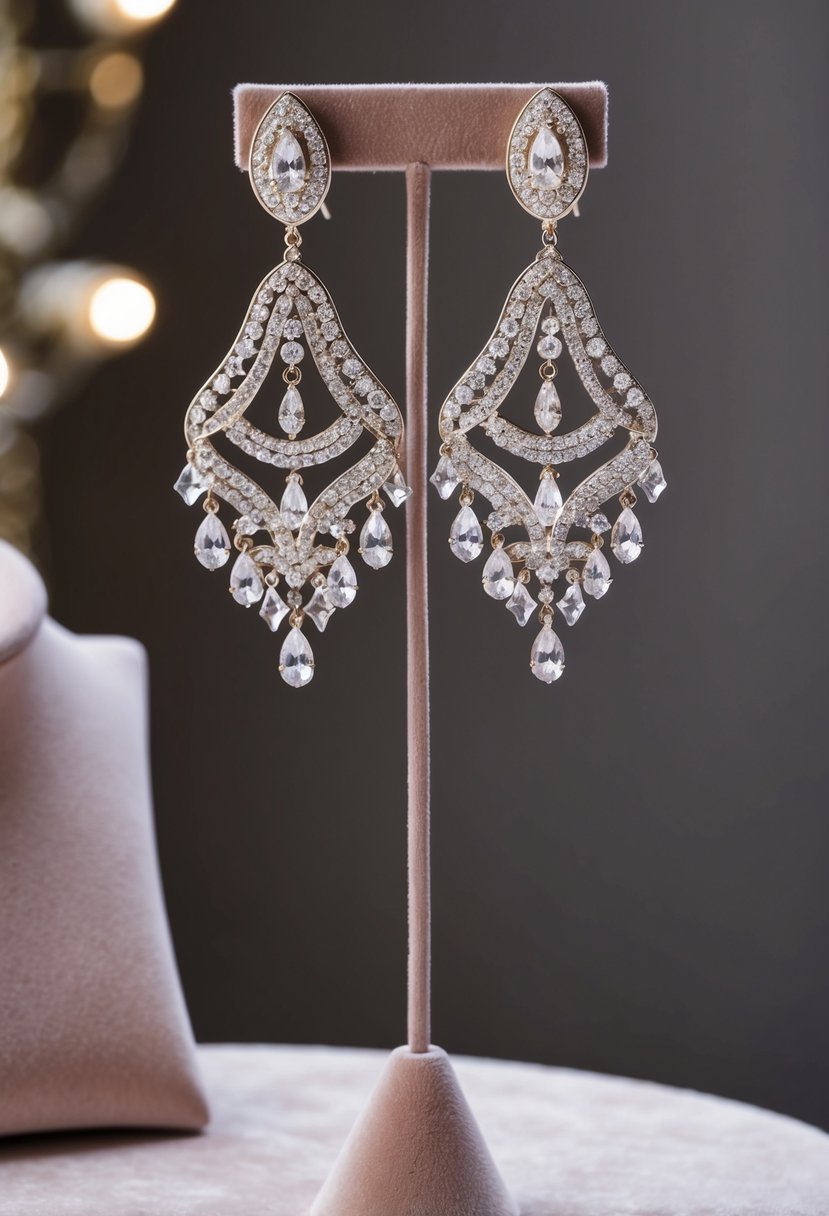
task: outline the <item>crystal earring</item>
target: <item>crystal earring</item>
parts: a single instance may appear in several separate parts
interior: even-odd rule
[[[397,507],[410,495],[398,464],[404,426],[398,406],[348,341],[327,288],[302,262],[300,226],[322,208],[331,178],[330,153],[323,133],[303,102],[286,92],[268,109],[253,138],[249,170],[253,190],[264,209],[286,226],[284,259],[258,286],[232,350],[190,404],[186,416],[187,463],[174,487],[189,506],[203,494],[205,515],[195,536],[195,556],[210,571],[226,565],[233,546],[238,552],[229,577],[232,597],[246,608],[259,603],[259,615],[274,633],[287,615],[288,629],[278,660],[283,681],[295,688],[307,684],[314,675],[314,655],[303,627],[308,619],[322,632],[335,610],[349,606],[357,594],[357,577],[350,559],[351,507],[366,500],[368,511],[360,533],[358,553],[371,569],[382,569],[392,558],[393,542],[379,490]],[[300,437],[306,424],[303,373],[306,348],[339,412],[333,422],[315,434]],[[343,454],[365,433],[372,439],[370,450],[320,492],[309,508],[302,473]],[[220,437],[261,463],[288,471],[278,505],[247,473],[237,468],[213,444]],[[261,428],[246,417],[277,356],[282,366],[281,400],[259,410]],[[219,499],[235,510],[233,543],[219,516]],[[269,434],[269,412],[283,435]]]
[[[507,150],[507,174],[511,188],[522,207],[542,222],[542,250],[511,288],[495,330],[486,346],[452,390],[441,408],[439,425],[442,442],[439,464],[430,479],[444,500],[460,485],[460,510],[450,528],[450,547],[462,562],[472,562],[484,549],[484,534],[473,505],[476,492],[493,507],[486,520],[493,548],[481,572],[486,594],[504,602],[520,626],[525,626],[538,605],[541,628],[532,646],[530,664],[534,676],[548,684],[559,678],[565,666],[564,649],[553,627],[555,609],[569,626],[585,611],[585,594],[599,600],[612,583],[611,568],[603,551],[605,534],[610,533],[609,550],[622,565],[635,561],[643,548],[642,529],[634,513],[636,483],[653,503],[666,485],[653,443],[658,426],[651,401],[609,347],[583,284],[556,251],[556,223],[576,206],[587,180],[588,156],[584,134],[575,114],[552,89],[542,89],[526,105],[512,129]],[[597,410],[590,419],[566,433],[556,434],[563,412],[556,381],[557,364],[565,345],[578,377]],[[541,382],[534,399],[535,433],[507,419],[499,412],[535,344]],[[494,446],[541,467],[534,498],[529,497],[513,477],[473,445],[469,436],[478,427]],[[592,453],[619,432],[627,437],[624,448],[574,487],[565,500],[558,485],[559,467]],[[621,511],[612,526],[601,507],[617,495]],[[567,587],[557,599],[555,588],[560,579]],[[506,538],[512,528],[522,529],[517,538]],[[537,602],[529,590],[535,578]]]

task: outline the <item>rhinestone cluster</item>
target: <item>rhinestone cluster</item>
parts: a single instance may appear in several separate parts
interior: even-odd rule
[[[250,178],[255,194],[264,208],[280,222],[290,225],[298,225],[311,217],[321,205],[329,187],[331,174],[330,155],[324,135],[308,109],[292,94],[284,93],[269,109],[260,123],[253,140],[250,159]],[[280,157],[296,157],[296,161],[283,160],[284,169],[279,168]]]
[[[507,172],[513,193],[524,208],[540,220],[558,220],[572,208],[585,188],[588,171],[588,155],[584,134],[576,116],[559,95],[550,89],[542,89],[528,103],[514,125],[508,145]],[[534,170],[534,165],[548,157],[552,166],[559,155],[561,159],[561,171],[544,174]]]

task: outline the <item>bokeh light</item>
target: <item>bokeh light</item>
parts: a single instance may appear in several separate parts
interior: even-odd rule
[[[123,276],[114,276],[104,280],[90,295],[88,309],[88,321],[93,334],[103,342],[115,345],[123,345],[138,341],[150,328],[155,317],[156,307],[154,295],[147,285],[136,279]]]

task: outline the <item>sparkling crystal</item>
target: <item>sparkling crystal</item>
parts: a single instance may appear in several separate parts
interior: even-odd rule
[[[266,623],[271,631],[275,632],[282,620],[289,610],[287,605],[279,594],[275,587],[268,587],[259,611],[259,615]]]
[[[548,684],[558,679],[563,674],[565,663],[564,652],[561,642],[551,626],[545,625],[538,634],[532,646],[530,664],[533,675],[543,682]]]
[[[234,600],[245,607],[249,607],[261,599],[264,591],[264,585],[257,565],[247,553],[241,552],[237,558],[231,570],[230,587]]]
[[[187,505],[193,505],[208,487],[201,475],[191,463],[187,462],[174,485],[174,489],[178,492]]]
[[[460,482],[459,476],[451,459],[448,455],[442,455],[430,479],[442,499],[447,500],[452,494]]]
[[[229,393],[231,386],[231,381],[230,376],[224,373],[220,373],[213,379],[213,388],[219,393],[223,395]]]
[[[292,627],[286,637],[280,652],[279,667],[283,680],[292,687],[300,687],[305,685],[312,679],[314,672],[314,662],[312,650],[306,638],[298,627]]]
[[[213,513],[207,513],[196,533],[194,544],[194,552],[198,560],[206,569],[213,570],[218,569],[226,563],[230,554],[230,540],[227,532],[218,516]]]
[[[308,509],[307,501],[299,480],[295,475],[290,475],[287,481],[286,488],[282,496],[279,509],[286,526],[292,531],[296,531],[302,524]]]
[[[531,146],[528,161],[528,168],[532,187],[537,190],[557,189],[561,185],[564,174],[564,159],[561,145],[549,126],[543,125],[539,130]]]
[[[563,503],[561,494],[555,476],[548,474],[541,477],[534,503],[534,508],[539,521],[544,527],[550,527],[555,524],[561,511]]]
[[[290,341],[283,344],[280,349],[280,355],[283,361],[290,365],[295,365],[301,362],[304,356],[304,348],[301,343],[294,341]]]
[[[501,545],[492,551],[483,568],[482,575],[483,590],[491,597],[498,600],[508,599],[514,591],[515,583],[511,559]]]
[[[536,349],[540,357],[545,360],[555,360],[562,354],[562,344],[559,338],[551,334],[545,334],[538,343]]]
[[[547,334],[555,334],[559,332],[560,328],[560,322],[557,316],[552,315],[546,317],[543,321],[541,327],[543,332]]]
[[[655,503],[667,485],[659,460],[654,458],[640,478],[638,482],[649,502]]]
[[[334,605],[330,602],[326,585],[315,589],[304,609],[306,616],[310,617],[320,632],[324,631],[329,620],[335,609]]]
[[[450,531],[450,547],[455,556],[464,562],[470,562],[479,556],[483,547],[483,535],[481,526],[475,513],[469,505],[462,507],[452,524]]]
[[[279,424],[283,431],[290,436],[298,434],[305,424],[305,413],[301,394],[295,385],[290,385],[284,395],[279,408],[278,417]]]
[[[391,532],[380,510],[369,511],[369,516],[362,528],[359,540],[359,550],[364,562],[372,568],[379,569],[385,566],[390,562],[393,552],[393,545]]]
[[[327,580],[328,601],[336,608],[344,608],[352,603],[356,595],[358,587],[355,570],[346,555],[342,554],[336,558],[330,568]]]
[[[282,132],[274,148],[271,163],[271,174],[279,191],[284,194],[301,190],[306,181],[306,162],[301,146],[291,131],[286,127]]]
[[[474,393],[472,389],[469,385],[462,383],[457,386],[454,393],[455,400],[462,405],[470,404],[474,397]]]
[[[609,565],[601,550],[596,548],[589,557],[584,568],[582,582],[584,591],[597,599],[605,595],[612,582]]]
[[[507,600],[506,607],[513,615],[520,626],[524,627],[532,615],[537,605],[523,583],[517,582],[511,597]]]
[[[597,512],[590,517],[588,521],[588,525],[595,534],[601,534],[609,530],[611,526],[605,514],[601,512]]]
[[[628,564],[637,559],[643,549],[643,539],[641,527],[637,518],[630,508],[625,508],[620,514],[613,527],[611,535],[611,548],[615,557],[624,564]]]
[[[398,466],[391,478],[384,483],[383,488],[391,503],[396,507],[400,507],[412,494],[412,489],[406,483],[401,471]]]
[[[566,623],[570,626],[574,625],[581,615],[586,606],[580,585],[573,582],[559,600],[557,606]]]
[[[560,399],[553,380],[543,380],[535,401],[534,410],[535,419],[541,430],[548,434],[555,430],[561,419],[561,408]]]

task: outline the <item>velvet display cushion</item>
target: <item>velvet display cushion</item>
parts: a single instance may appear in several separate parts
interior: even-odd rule
[[[139,644],[120,638],[79,638],[45,617],[46,597],[42,582],[28,561],[0,542],[0,1037],[0,1134],[99,1127],[144,1127],[198,1130],[206,1124],[208,1112],[164,910],[153,832],[147,745],[146,660]]]

